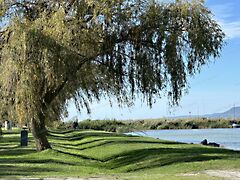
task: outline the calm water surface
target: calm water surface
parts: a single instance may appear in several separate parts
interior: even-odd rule
[[[178,142],[191,143],[199,144],[202,140],[207,139],[209,143],[210,142],[214,142],[219,144],[227,149],[240,150],[240,128],[235,128],[231,129],[209,129],[179,130],[151,130],[140,132],[135,132],[130,134],[132,134],[157,138],[165,140],[178,141]]]

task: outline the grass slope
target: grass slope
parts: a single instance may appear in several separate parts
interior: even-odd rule
[[[236,151],[206,147],[198,145],[186,144],[143,137],[130,136],[119,134],[109,133],[98,131],[51,131],[49,134],[49,139],[52,145],[53,149],[44,151],[39,153],[34,150],[34,142],[30,134],[29,142],[29,146],[24,148],[19,146],[19,132],[15,131],[11,133],[4,133],[4,135],[0,140],[0,178],[41,177],[102,177],[105,179],[158,179],[162,178],[167,179],[215,179],[215,178],[203,173],[206,170],[231,170],[240,171],[240,153]],[[186,176],[184,175],[195,173],[194,176]]]

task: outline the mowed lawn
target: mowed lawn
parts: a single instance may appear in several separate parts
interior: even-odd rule
[[[110,133],[98,131],[50,131],[48,137],[52,145],[53,149],[40,152],[36,152],[33,139],[29,133],[29,147],[20,147],[20,134],[18,130],[11,132],[4,132],[4,136],[0,138],[0,178],[9,178],[7,179],[26,177],[38,178],[51,177],[76,177],[87,178],[92,177],[102,179],[219,179],[220,177],[207,174],[208,170],[217,171],[240,172],[240,152],[191,144],[186,144],[149,138]]]

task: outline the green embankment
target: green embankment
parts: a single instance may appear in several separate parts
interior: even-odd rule
[[[28,147],[23,148],[19,146],[19,132],[15,131],[7,134],[4,130],[4,134],[0,141],[0,178],[38,177],[38,178],[45,177],[99,177],[105,179],[198,179],[218,179],[205,173],[206,170],[225,170],[240,172],[240,153],[236,151],[227,150],[219,148],[206,147],[200,145],[186,144],[143,137],[131,136],[113,133],[108,133],[100,131],[51,131],[49,134],[49,139],[54,149],[41,152],[34,151],[34,142],[30,134]]]

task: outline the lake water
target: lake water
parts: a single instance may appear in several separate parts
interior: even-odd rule
[[[179,142],[190,143],[199,144],[202,140],[207,139],[209,143],[210,142],[214,142],[219,144],[225,148],[230,149],[236,150],[240,150],[240,128],[234,128],[230,129],[206,129],[176,130],[152,130],[130,133],[132,134],[151,137],[166,140],[176,141]]]

